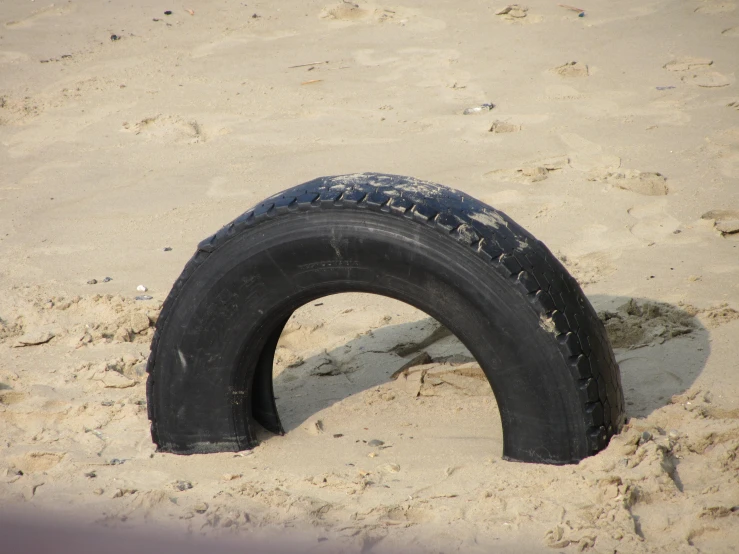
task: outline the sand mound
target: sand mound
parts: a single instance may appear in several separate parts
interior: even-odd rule
[[[697,327],[692,315],[685,311],[667,304],[655,302],[647,302],[639,303],[635,299],[631,299],[618,308],[616,312],[605,311],[598,314],[604,323],[610,340],[614,348],[637,348],[657,343],[661,344],[672,338],[690,333]]]

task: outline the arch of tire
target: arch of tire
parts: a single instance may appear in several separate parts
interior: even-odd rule
[[[459,191],[407,177],[368,173],[318,178],[268,198],[201,242],[165,301],[156,328],[148,364],[147,398],[152,437],[160,450],[185,454],[245,450],[257,445],[255,421],[273,433],[283,433],[273,396],[272,367],[275,349],[284,326],[295,309],[318,298],[341,292],[369,292],[395,298],[421,309],[449,328],[478,360],[491,385],[499,407],[503,430],[503,457],[509,460],[555,464],[574,463],[603,449],[624,423],[624,404],[619,371],[603,326],[579,286],[546,247],[509,217]]]

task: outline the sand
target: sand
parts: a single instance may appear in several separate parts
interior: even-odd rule
[[[410,0],[402,4],[222,1],[181,3],[9,0],[0,5],[0,499],[5,509],[124,529],[164,527],[177,534],[248,538],[300,537],[302,551],[545,552],[731,552],[739,542],[739,384],[736,340],[739,334],[739,10],[733,0],[579,2],[586,15],[539,0],[524,5]],[[395,173],[448,184],[503,210],[549,246],[568,266],[607,325],[622,372],[629,424],[604,452],[575,466],[553,467],[504,462],[496,401],[468,352],[426,315],[397,302],[365,295],[327,297],[300,309],[280,340],[274,381],[287,435],[269,436],[253,451],[188,457],[156,453],[149,436],[143,371],[160,305],[199,241],[269,194],[318,176],[363,171]]]

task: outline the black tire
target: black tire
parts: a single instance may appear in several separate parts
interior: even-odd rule
[[[279,335],[294,309],[329,294],[357,291],[375,293],[401,300],[426,312],[451,330],[478,360],[491,384],[500,409],[506,460],[559,464],[576,462],[603,449],[625,421],[619,371],[603,326],[576,282],[545,246],[506,215],[458,191],[409,178],[377,173],[319,178],[269,198],[202,242],[169,293],[158,321],[149,357],[147,392],[152,435],[161,452],[194,453],[244,450],[256,445],[255,421],[277,434],[282,432],[272,392],[272,361]]]

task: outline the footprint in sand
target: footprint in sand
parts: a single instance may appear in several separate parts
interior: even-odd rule
[[[490,171],[483,175],[493,177],[505,181],[526,184],[531,184],[542,181],[547,179],[550,173],[561,170],[568,165],[568,158],[565,156],[558,156],[527,163],[513,169],[502,169]]]
[[[725,236],[739,233],[739,210],[712,210],[701,215],[701,219],[713,221],[715,229],[720,232],[722,236]]]
[[[605,153],[600,145],[574,133],[564,133],[559,136],[569,149],[568,155],[570,168],[585,172],[595,170],[614,171],[620,167],[621,163],[621,159],[617,156]]]
[[[706,138],[706,144],[701,147],[701,151],[707,153],[715,160],[722,174],[733,179],[739,177],[739,127],[731,127]]]
[[[513,4],[505,7],[496,12],[495,15],[499,16],[503,16],[502,19],[518,19],[527,17],[528,8],[517,4]]]
[[[576,89],[567,85],[554,85],[545,87],[545,97],[547,100],[560,101],[574,101],[586,99],[586,96]]]
[[[549,171],[544,167],[535,165],[525,166],[514,169],[495,170],[485,173],[485,176],[491,176],[499,178],[504,181],[526,184],[532,184],[547,179]]]
[[[361,6],[352,2],[348,2],[344,1],[339,3],[326,6],[320,11],[319,18],[344,22],[369,21],[379,23],[397,21],[404,25],[407,20],[399,18],[399,10],[393,9],[385,8],[369,4]]]
[[[63,16],[76,10],[76,6],[70,2],[69,5],[57,6],[53,3],[46,7],[35,11],[29,15],[18,20],[5,22],[5,26],[9,28],[20,27],[20,28],[33,25],[36,20],[43,17],[54,16]]]
[[[716,88],[728,86],[731,82],[727,76],[717,72],[705,72],[707,73],[689,75],[681,77],[681,81],[691,84],[706,88]]]
[[[448,23],[444,20],[427,16],[421,8],[394,7],[390,8],[370,3],[360,4],[345,0],[345,1],[325,6],[320,12],[318,17],[325,21],[343,25],[364,24],[382,24],[387,23],[402,26],[407,26],[418,32],[433,32],[440,31],[446,28]]]
[[[596,169],[591,171],[587,178],[590,181],[604,182],[617,188],[648,196],[663,196],[668,194],[668,188],[665,177],[662,174],[654,172],[643,172],[635,170],[627,170],[616,172],[605,171]]]
[[[572,61],[554,68],[551,71],[562,77],[569,78],[574,78],[589,77],[589,69],[587,65],[581,62]]]
[[[694,10],[695,13],[710,14],[720,14],[730,12],[736,10],[736,4],[732,2],[716,0],[707,0]]]
[[[497,11],[495,14],[500,19],[509,23],[514,23],[518,24],[527,23],[536,23],[543,20],[542,16],[528,14],[528,7],[515,4],[511,4]]]
[[[391,55],[383,55],[371,49],[356,50],[354,57],[357,62],[366,67],[383,67],[382,73],[376,78],[377,82],[389,82],[406,78],[410,75],[417,75],[425,87],[433,85],[444,86],[450,75],[458,74],[453,66],[459,57],[459,52],[452,50],[411,47],[398,50]],[[448,96],[454,98],[453,93]]]
[[[713,64],[713,61],[707,58],[689,57],[681,57],[667,63],[663,66],[665,70],[678,72],[681,71],[687,71],[700,68],[704,68]]]
[[[56,452],[46,452],[41,451],[37,452],[33,452],[20,456],[14,457],[10,459],[14,466],[26,473],[44,472],[49,470],[61,462],[65,455],[64,453]]]
[[[706,88],[714,88],[728,86],[730,82],[729,78],[719,72],[713,71],[709,71],[708,68],[713,65],[713,61],[707,58],[689,57],[682,57],[667,63],[663,66],[667,71],[676,72],[684,72],[689,74],[681,76],[681,81],[691,84]]]
[[[10,390],[0,389],[0,405],[4,405],[7,406],[19,403],[25,399],[26,395],[25,393]],[[5,384],[4,387],[8,387]]]
[[[340,3],[324,7],[319,17],[329,19],[344,21],[354,21],[364,19],[370,16],[370,10],[364,9],[357,4],[349,2],[340,2]]]
[[[0,126],[16,124],[27,118],[36,117],[42,113],[44,106],[34,98],[27,97],[21,98],[16,98],[5,96],[0,96]]]
[[[521,130],[521,126],[507,122],[497,120],[494,121],[488,131],[494,134],[501,134],[512,133],[517,132]]]
[[[152,117],[146,118],[133,125],[126,123],[123,126],[124,130],[133,131],[135,135],[139,135],[147,139],[162,142],[171,142],[187,144],[194,144],[206,141],[206,137],[200,124],[196,121],[186,121],[177,116],[167,116],[157,115]]]
[[[30,58],[28,55],[24,53],[15,51],[0,51],[0,65],[5,64],[15,64],[26,61]]]
[[[648,243],[662,242],[670,239],[674,236],[674,232],[680,228],[681,222],[670,214],[667,209],[666,199],[662,199],[651,203],[635,206],[627,210],[627,213],[637,221],[629,226],[629,230],[632,235]]]
[[[217,41],[199,45],[192,50],[190,57],[195,60],[211,56],[224,56],[235,52],[242,51],[246,48],[252,47],[249,43],[254,39],[252,37],[248,38],[243,38],[228,37]]]
[[[558,253],[557,256],[560,261],[581,286],[595,283],[608,276],[616,272],[616,268],[611,264],[618,255],[611,251],[596,251],[577,258]]]

